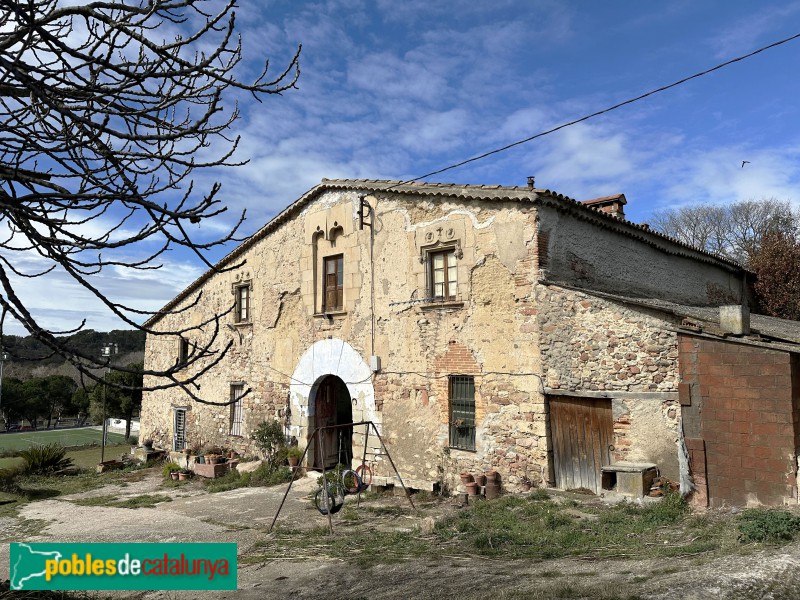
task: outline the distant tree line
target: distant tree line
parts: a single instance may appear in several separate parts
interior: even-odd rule
[[[650,223],[653,228],[678,240],[737,262],[756,274],[754,288],[757,305],[753,308],[758,312],[786,319],[800,320],[800,213],[789,202],[771,199],[741,201],[725,206],[702,204],[655,212]]]
[[[63,345],[72,351],[87,354],[100,355],[100,350],[103,345],[111,341],[117,344],[120,354],[124,354],[143,351],[145,344],[145,332],[140,330],[113,330],[109,332],[101,332],[93,330],[85,330],[64,338]],[[46,346],[32,336],[26,336],[2,335],[2,346],[4,350],[11,353],[15,360],[29,360],[34,361],[38,364],[58,364],[64,362],[64,357],[52,352],[48,352]]]
[[[79,386],[72,378],[62,375],[53,375],[22,380],[13,376],[2,381],[2,397],[0,401],[0,412],[6,429],[24,420],[34,428],[44,427],[48,428],[55,427],[63,418],[75,419],[75,424],[102,423],[104,401],[106,418],[122,418],[128,423],[125,434],[126,440],[130,435],[130,424],[133,417],[138,415],[142,399],[142,363],[126,364],[128,371],[112,371],[104,378],[110,385],[102,383],[89,387]]]

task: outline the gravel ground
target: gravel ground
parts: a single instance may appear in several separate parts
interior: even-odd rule
[[[485,558],[434,556],[364,569],[342,560],[283,558],[262,563],[239,565],[237,592],[203,592],[203,598],[319,598],[332,599],[435,598],[625,598],[633,595],[651,599],[764,599],[779,600],[800,598],[800,542],[747,555],[705,559],[583,561],[576,559],[537,561],[490,560]],[[5,541],[191,542],[208,541],[237,543],[240,556],[250,554],[257,542],[269,539],[267,531],[286,490],[285,485],[272,488],[244,488],[210,495],[196,485],[162,489],[160,474],[154,473],[133,485],[109,486],[89,492],[30,503],[20,510],[18,519],[0,519],[0,530]],[[328,524],[305,497],[316,488],[315,476],[296,481],[278,520],[279,525],[294,527],[314,527]],[[174,499],[155,508],[130,509],[74,505],[70,499],[114,495],[121,499],[148,493],[168,494]],[[118,594],[145,599],[196,599],[198,592],[129,592]],[[394,520],[388,517],[369,526],[394,526],[405,529],[420,525],[420,519]],[[8,578],[8,545],[0,546],[0,577]],[[448,504],[442,504],[440,511],[455,510]],[[386,503],[397,503],[401,499],[389,497]]]

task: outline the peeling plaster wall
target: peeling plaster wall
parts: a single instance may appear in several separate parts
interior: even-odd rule
[[[509,486],[547,457],[542,412],[544,401],[538,376],[507,374],[540,373],[532,297],[536,276],[535,250],[536,208],[508,202],[430,201],[393,195],[367,197],[375,211],[374,242],[369,228],[358,229],[358,193],[327,190],[301,213],[244,253],[244,264],[230,272],[215,274],[204,284],[202,298],[179,316],[165,316],[157,326],[165,331],[193,325],[198,328],[185,334],[195,345],[207,342],[214,328],[201,323],[213,312],[225,312],[233,303],[232,285],[251,282],[253,323],[240,325],[225,317],[213,349],[232,344],[222,361],[199,379],[201,397],[212,401],[227,402],[231,383],[241,381],[253,391],[245,398],[244,437],[228,436],[230,409],[191,402],[179,389],[150,392],[145,395],[142,417],[143,434],[166,446],[171,445],[173,408],[187,406],[187,437],[189,444],[219,443],[253,453],[249,434],[261,420],[278,418],[303,447],[313,419],[315,386],[326,373],[341,376],[356,402],[354,417],[375,421],[405,481],[414,487],[431,488],[436,482],[452,489],[461,470],[499,468]],[[456,373],[475,375],[478,428],[476,452],[449,449],[448,375]],[[445,303],[427,301],[426,251],[457,246],[457,301]],[[321,314],[321,267],[324,256],[344,255],[344,309],[327,316]],[[160,368],[177,360],[178,336],[148,337],[145,361]],[[377,476],[394,477],[379,441],[371,433],[368,454]],[[368,365],[371,354],[381,357],[382,370],[372,377]],[[360,458],[364,436],[356,430],[353,453]],[[371,295],[371,254],[374,258],[374,299]],[[197,368],[207,364],[212,357],[200,359]]]
[[[251,391],[244,400],[243,437],[228,436],[231,409],[194,403],[178,389],[147,392],[143,401],[141,434],[166,447],[172,443],[174,407],[187,407],[188,445],[225,444],[245,453],[255,452],[248,435],[264,419],[278,419],[303,447],[313,422],[315,385],[328,373],[342,377],[354,399],[354,418],[374,420],[406,483],[415,488],[456,488],[459,471],[499,470],[506,486],[513,490],[523,476],[546,483],[550,479],[547,388],[576,393],[605,392],[613,399],[615,458],[657,463],[668,477],[677,477],[676,432],[678,413],[676,340],[665,317],[538,282],[555,274],[570,274],[576,284],[586,283],[614,291],[662,291],[656,297],[677,296],[710,300],[709,290],[734,293],[736,280],[721,268],[659,253],[654,264],[640,270],[637,265],[655,251],[643,243],[545,209],[527,203],[418,197],[379,192],[365,198],[374,209],[374,230],[358,228],[359,191],[325,191],[245,252],[232,271],[212,274],[202,286],[202,297],[190,296],[183,302],[184,313],[164,316],[156,326],[165,331],[186,330],[185,337],[202,348],[215,331],[205,320],[232,307],[234,285],[251,285],[253,322],[238,325],[227,315],[209,349],[193,368],[207,367],[229,343],[228,354],[198,380],[200,397],[217,402],[228,401],[231,383],[243,382]],[[475,451],[449,448],[448,375],[474,376],[477,430]],[[442,248],[456,249],[457,293],[453,301],[433,302],[428,297],[426,255]],[[322,277],[323,258],[342,254],[344,267],[343,308],[324,315]],[[147,368],[164,368],[178,357],[179,339],[173,336],[148,336],[145,357]],[[392,483],[394,475],[380,442],[371,434],[366,454],[377,476]],[[363,432],[355,431],[354,448],[357,461],[364,446]],[[372,354],[381,358],[382,370],[373,375],[368,366]],[[669,283],[689,272],[681,287]]]

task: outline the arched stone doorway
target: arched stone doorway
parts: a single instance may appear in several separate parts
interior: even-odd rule
[[[372,372],[357,350],[341,339],[329,338],[315,342],[305,350],[292,373],[290,381],[290,435],[296,438],[302,446],[311,440],[311,433],[316,429],[316,395],[323,382],[331,376],[343,383],[347,390],[347,396],[350,402],[352,418],[355,422],[372,421],[381,433],[381,414],[376,408],[375,393],[372,382]],[[380,452],[380,445],[374,435],[367,440],[365,434],[366,428],[362,426],[355,429],[352,438],[352,451],[354,456],[361,458],[365,443],[369,443],[368,452]],[[310,468],[314,465],[315,449],[309,447],[305,466]],[[338,452],[338,438],[335,446]],[[339,391],[344,397],[344,389]]]
[[[352,404],[348,389],[343,380],[334,375],[329,375],[322,378],[313,393],[314,413],[314,422],[309,434],[311,438],[316,430],[325,427],[346,425],[353,422]],[[325,469],[332,468],[339,464],[351,465],[353,455],[352,442],[352,427],[340,427],[336,429],[324,429],[316,436],[313,451],[313,469],[321,469],[324,463]]]

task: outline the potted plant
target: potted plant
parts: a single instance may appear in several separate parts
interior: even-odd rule
[[[178,473],[178,479],[179,481],[183,481],[187,480],[191,477],[193,473],[189,470],[187,469],[181,469]]]
[[[520,483],[524,492],[526,492],[530,491],[533,486],[533,482],[527,475],[523,475],[521,479],[520,478]]]
[[[153,440],[148,438],[143,441],[142,444],[143,449],[148,452],[153,450]]]
[[[173,480],[178,480],[178,472],[183,469],[177,463],[173,462],[168,462],[164,464],[162,470],[162,474],[165,479],[169,478]]]
[[[287,460],[290,467],[295,468],[297,467],[302,456],[304,452],[297,446],[292,446],[287,449]]]

